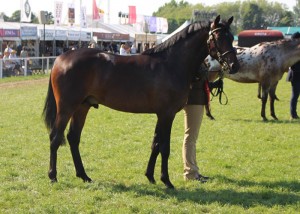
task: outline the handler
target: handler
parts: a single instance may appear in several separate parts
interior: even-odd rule
[[[299,117],[297,113],[297,104],[299,96],[300,90],[300,61],[298,61],[298,62],[291,66],[289,69],[287,77],[287,81],[291,82],[292,88],[292,92],[290,102],[290,120],[299,119]],[[298,32],[297,32],[292,35],[292,39],[299,39],[300,37],[300,33]]]

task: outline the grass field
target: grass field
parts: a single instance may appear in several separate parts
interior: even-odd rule
[[[229,101],[228,105],[220,105],[215,97],[212,102],[213,114],[217,121],[211,121],[205,116],[197,148],[198,163],[203,174],[212,177],[211,181],[203,185],[195,181],[189,182],[183,181],[181,151],[183,135],[183,114],[179,111],[174,122],[171,139],[171,153],[169,161],[170,178],[177,189],[167,191],[160,180],[160,157],[155,171],[156,185],[149,184],[144,174],[150,153],[150,148],[156,120],[156,115],[132,114],[115,111],[102,106],[98,110],[92,109],[89,113],[82,135],[81,152],[87,173],[94,181],[93,183],[84,183],[76,177],[72,160],[68,145],[60,148],[58,152],[58,183],[51,185],[47,175],[49,160],[49,145],[48,134],[41,118],[42,111],[48,83],[48,77],[29,77],[24,81],[20,78],[8,78],[0,80],[0,183],[0,213],[299,213],[300,209],[300,125],[300,121],[289,121],[289,112],[290,84],[281,79],[277,89],[277,95],[280,100],[275,107],[279,121],[272,120],[267,109],[268,122],[263,122],[260,116],[261,102],[256,98],[257,84],[240,84],[226,79],[224,85]]]

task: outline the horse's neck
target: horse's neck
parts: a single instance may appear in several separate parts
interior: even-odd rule
[[[208,54],[207,42],[206,42],[208,37],[208,33],[202,32],[201,36],[201,32],[197,32],[189,38],[188,39],[184,39],[176,44],[172,48],[171,46],[171,51],[167,51],[171,54],[169,56],[172,60],[172,64],[176,64],[180,67],[183,67],[180,65],[184,65],[185,69],[187,69],[192,72],[199,69],[201,64],[204,60]]]
[[[300,39],[297,43],[292,45],[285,49],[282,53],[278,54],[279,56],[280,57],[281,57],[284,68],[285,69],[286,69],[294,64],[299,61],[300,61]]]

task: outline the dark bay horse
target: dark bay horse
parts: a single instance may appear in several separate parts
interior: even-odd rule
[[[233,20],[233,16],[226,22],[220,22],[220,15],[211,23],[193,23],[163,43],[138,55],[128,56],[122,56],[100,51],[96,49],[80,49],[67,52],[61,55],[56,59],[51,73],[48,92],[44,108],[43,114],[46,125],[50,132],[50,166],[48,175],[52,182],[57,182],[57,150],[64,141],[64,132],[69,121],[70,125],[67,137],[69,143],[77,177],[82,178],[86,182],[92,181],[86,173],[80,156],[79,147],[81,133],[90,107],[98,108],[99,104],[121,111],[135,113],[153,113],[157,115],[157,122],[151,149],[152,150],[145,175],[151,183],[155,183],[154,172],[157,156],[161,153],[161,180],[167,188],[175,188],[169,179],[168,168],[168,161],[170,150],[170,137],[172,124],[176,113],[184,107],[188,96],[191,82],[204,59],[210,54],[224,64],[229,67],[232,72],[236,72],[239,66],[235,52],[232,46],[233,37],[230,31],[230,25]]]
[[[270,112],[272,117],[276,120],[278,120],[275,111],[274,103],[277,98],[275,93],[278,82],[282,77],[285,72],[287,72],[289,67],[300,60],[300,39],[285,39],[269,42],[263,42],[249,48],[241,47],[237,47],[237,55],[240,65],[239,73],[234,74],[230,74],[224,70],[224,77],[240,83],[259,83],[262,91],[262,98],[261,116],[265,122],[267,120],[265,110],[269,94],[270,101]],[[215,59],[214,61],[209,55],[206,60],[208,63],[210,78],[215,79],[221,69],[222,70],[220,65]]]

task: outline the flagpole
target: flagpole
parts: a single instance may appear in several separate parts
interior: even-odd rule
[[[110,23],[110,0],[107,0],[107,21],[109,25]]]
[[[80,32],[79,43],[78,48],[81,48],[81,29],[82,31],[81,27],[82,17],[81,17],[83,12],[82,9],[82,0],[80,0],[80,7],[79,11],[80,15],[80,24],[79,22],[80,28]]]

